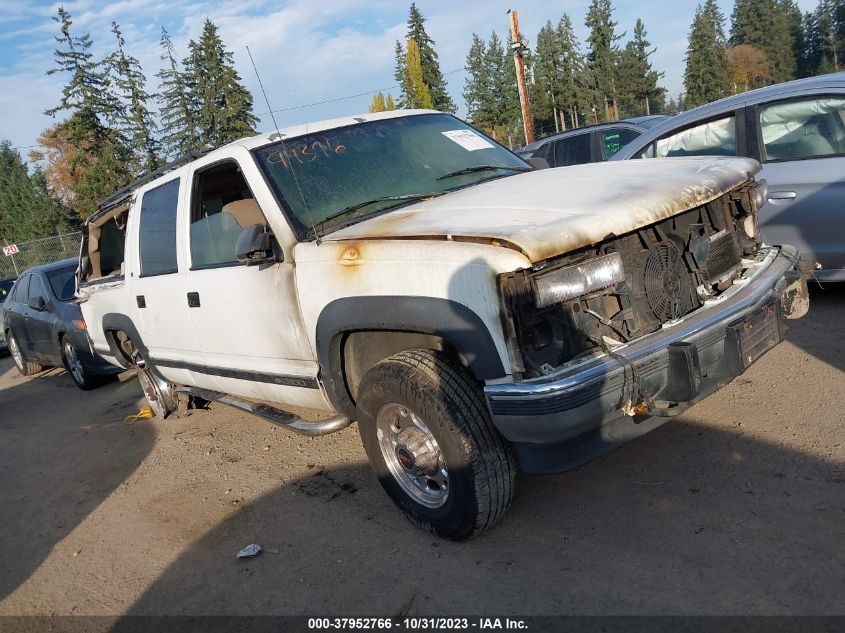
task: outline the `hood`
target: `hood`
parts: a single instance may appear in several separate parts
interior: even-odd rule
[[[447,194],[369,219],[327,235],[325,241],[416,238],[465,239],[499,242],[522,252],[533,262],[576,250],[657,222],[710,201],[743,183],[760,170],[758,161],[743,158],[707,157],[690,158],[649,159],[583,165],[533,171],[499,179]]]

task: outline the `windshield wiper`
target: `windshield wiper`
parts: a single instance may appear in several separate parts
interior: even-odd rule
[[[496,170],[507,170],[521,172],[533,171],[534,167],[522,166],[508,166],[486,165],[478,165],[457,170],[444,175],[437,178],[437,180],[441,180],[462,175],[476,172]]]
[[[417,200],[432,197],[437,193],[419,193],[414,194],[382,196],[369,200],[353,204],[348,206],[336,213],[327,217],[316,225],[315,230],[320,231],[329,223],[342,217],[369,206],[380,202],[393,201],[411,202]]]

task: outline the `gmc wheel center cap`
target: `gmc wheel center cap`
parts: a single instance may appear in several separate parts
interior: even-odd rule
[[[413,470],[415,463],[414,457],[408,449],[403,445],[396,446],[395,453],[400,464],[405,470],[409,471]]]

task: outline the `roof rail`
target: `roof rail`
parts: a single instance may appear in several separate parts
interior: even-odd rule
[[[176,159],[152,171],[145,174],[129,184],[102,200],[98,205],[97,209],[89,218],[89,220],[98,216],[102,213],[111,209],[118,205],[128,198],[136,189],[158,178],[163,175],[195,160],[205,155],[208,152],[199,150],[193,150]]]

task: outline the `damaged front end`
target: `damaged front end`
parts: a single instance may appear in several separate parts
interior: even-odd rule
[[[710,202],[653,225],[619,236],[612,236],[596,246],[498,277],[504,321],[515,371],[511,381],[487,385],[484,390],[498,430],[514,445],[524,471],[536,473],[560,472],[584,463],[650,430],[725,385],[783,339],[786,319],[802,317],[808,308],[807,287],[794,247],[761,247],[755,216],[760,190],[751,182]]]
[[[685,316],[728,289],[742,273],[743,260],[754,257],[761,246],[755,213],[755,187],[751,184],[724,195],[706,204],[658,223],[619,237],[614,236],[593,247],[555,259],[542,262],[529,269],[501,275],[499,280],[507,331],[511,340],[514,365],[524,378],[548,375],[564,364],[594,352],[624,345]]]

